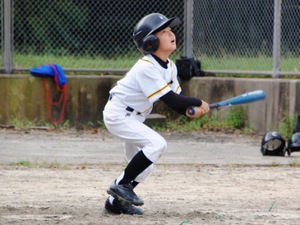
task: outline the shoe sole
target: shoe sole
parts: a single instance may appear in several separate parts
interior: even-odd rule
[[[127,202],[136,206],[141,206],[145,203],[144,202],[140,202],[130,201],[124,198],[116,193],[110,189],[109,190],[108,188],[107,193],[115,198],[119,199],[118,200]]]
[[[105,208],[104,207],[104,212],[112,215],[119,215],[123,213],[119,212],[117,213]]]
[[[131,212],[133,213],[119,212],[114,212],[106,208],[103,209],[104,213],[106,213],[110,215],[120,215],[122,214],[127,215],[131,215],[140,216],[144,214],[144,212],[142,211],[138,212],[140,213],[135,213]]]

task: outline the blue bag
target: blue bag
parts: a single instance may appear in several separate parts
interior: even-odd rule
[[[56,64],[46,64],[48,65],[43,65],[35,67],[30,69],[30,73],[33,75],[38,76],[47,76],[54,77],[55,82],[61,86],[62,86],[67,83],[67,82],[64,71],[63,71],[62,67]]]
[[[64,71],[63,71],[62,67],[56,64],[46,64],[48,65],[43,65],[35,67],[30,69],[30,73],[35,76],[43,76],[44,78],[43,80],[45,96],[45,105],[48,116],[51,123],[55,125],[55,126],[59,124],[63,121],[66,105],[66,94],[67,86],[66,84],[67,82]],[[50,97],[48,89],[46,83],[46,77],[53,77],[56,85],[56,89],[61,93],[59,100],[57,102],[53,102]],[[51,114],[51,110],[49,106],[49,105],[57,107],[58,106],[62,105],[61,108],[61,112],[58,119],[54,120]]]

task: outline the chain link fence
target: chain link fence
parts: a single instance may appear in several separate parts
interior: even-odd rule
[[[15,67],[19,69],[26,68],[34,65],[58,61],[63,68],[69,69],[75,71],[111,71],[130,68],[142,54],[138,51],[133,42],[132,35],[134,27],[141,18],[146,15],[153,12],[158,12],[170,17],[175,14],[183,18],[184,2],[181,0],[159,1],[147,0],[140,1],[124,0],[120,1],[106,0],[41,0],[37,1],[23,0],[14,0],[14,59]],[[183,24],[179,29],[178,35],[182,34]],[[179,37],[179,46],[182,45],[182,37]]]
[[[98,72],[123,72],[129,69],[141,55],[132,41],[133,28],[142,17],[153,12],[160,12],[168,17],[179,16],[183,22],[175,31],[178,42],[176,52],[170,57],[174,60],[181,56],[193,56],[200,60],[204,71],[217,73],[264,74],[273,75],[276,68],[278,74],[285,74],[300,75],[299,57],[300,53],[300,0],[253,0],[249,1],[241,0],[168,0],[164,1],[156,0],[54,0],[41,0],[37,1],[25,0],[1,0],[1,62],[2,68],[5,72],[25,70],[37,65],[52,63],[60,64],[68,73],[77,72],[93,73]]]
[[[206,70],[218,72],[231,73],[242,71],[241,73],[256,73],[267,74],[274,70],[274,66],[280,66],[280,70],[285,74],[300,74],[300,66],[299,62],[300,48],[300,0],[286,0],[281,2],[280,0],[254,0],[256,1],[234,0],[223,1],[221,0],[202,0],[200,1],[194,1],[194,15],[193,50],[195,56],[200,58]],[[274,57],[279,53],[279,62],[274,62]],[[276,44],[281,46],[276,50]],[[278,34],[278,39],[275,38]]]

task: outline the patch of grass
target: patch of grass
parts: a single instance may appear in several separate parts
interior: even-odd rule
[[[243,127],[241,130],[242,133],[245,134],[253,134],[254,133],[253,129],[250,128],[252,127],[245,126],[247,127]]]
[[[213,113],[211,118],[212,120],[211,121],[207,121],[209,126],[213,130],[218,130],[237,129],[241,129],[246,127],[247,126],[246,121],[246,112],[244,107],[232,107],[227,114],[223,114],[218,112]]]
[[[70,126],[69,120],[66,120],[64,121],[60,124],[56,126],[49,122],[40,122],[36,120],[30,120],[26,118],[22,119],[17,118],[13,118],[12,117],[10,126],[11,125],[17,129],[25,130],[28,129],[38,128],[45,127],[50,128],[48,129],[55,128],[61,130],[65,130],[69,128]]]
[[[70,124],[69,120],[65,120],[60,124],[55,127],[58,128],[62,130],[66,130],[66,129],[70,128]],[[50,125],[55,126],[53,124]]]
[[[180,131],[185,132],[206,130],[211,131],[229,131],[239,130],[245,134],[250,134],[254,132],[251,129],[247,124],[246,112],[245,107],[240,106],[240,107],[229,107],[227,111],[225,108],[222,112],[218,111],[213,111],[210,113],[199,118],[195,119],[188,118],[184,116],[180,116],[176,119],[167,119],[167,123],[153,125],[152,128],[158,131]],[[61,131],[66,130],[71,127],[69,121],[67,120],[57,126],[55,126],[49,122],[45,122],[41,123],[37,121],[31,121],[27,119],[21,120],[14,118],[12,124],[17,129],[37,129],[41,127],[48,131],[53,129]],[[106,130],[106,126],[102,120],[99,120],[95,122],[89,122],[86,124],[80,126],[80,129],[88,130],[89,129],[101,129]]]
[[[291,136],[296,123],[296,115],[291,116],[290,117],[288,113],[284,113],[283,119],[282,120],[279,125],[279,127],[278,129],[282,136],[286,139],[287,139]]]
[[[141,56],[139,55],[129,57],[126,55],[111,58],[100,56],[84,56],[80,57],[72,56],[58,56],[49,54],[45,55],[25,54],[15,53],[14,58],[16,68],[30,68],[35,66],[40,65],[51,63],[55,63],[60,65],[64,68],[76,68],[74,69],[83,68],[90,68],[99,69],[99,68],[103,69],[107,68],[120,69],[128,68],[132,67],[137,60]]]
[[[21,161],[16,163],[14,163],[14,165],[18,165],[23,166],[30,167],[34,164],[32,162],[24,160]]]
[[[273,167],[279,167],[280,165],[280,163],[276,162],[273,161],[270,166]]]
[[[14,57],[14,63],[16,68],[30,68],[39,65],[51,63],[55,63],[59,64],[64,68],[72,68],[79,69],[77,68],[108,69],[130,69],[141,56],[139,52],[135,51],[122,54],[111,58],[99,55],[97,56],[89,56],[89,55],[78,57],[70,55],[62,56],[51,54],[40,55],[32,54],[24,54],[15,52]],[[272,71],[272,57],[264,55],[244,57],[225,53],[224,52],[222,57],[218,57],[202,55],[200,61],[201,59],[202,70],[220,70],[255,71]],[[294,72],[300,71],[299,58],[292,55],[288,57],[282,57],[281,64],[281,71]],[[176,51],[171,57],[174,61],[182,55],[182,51]],[[238,76],[244,76],[243,74]],[[255,77],[261,77],[260,75]]]
[[[45,165],[47,166],[43,168],[59,169],[67,169],[67,166],[62,164],[58,162],[53,162]]]
[[[292,160],[291,160],[289,164],[291,167],[300,167],[300,164],[298,160],[296,159]]]
[[[241,107],[232,107],[227,114],[221,114],[217,112],[213,112],[210,114],[205,115],[200,118],[195,119],[191,119],[184,116],[180,116],[177,120],[171,120],[167,121],[166,127],[160,129],[164,130],[168,130],[173,131],[173,130],[186,131],[186,132],[191,131],[199,131],[205,129],[205,130],[214,131],[229,130],[233,130],[238,129],[244,132],[249,132],[252,130],[247,125],[246,115],[245,108]]]
[[[218,57],[202,56],[201,59],[202,65],[202,69],[207,70],[224,70],[257,71],[272,71],[272,57],[270,57],[263,55],[252,57],[238,57],[233,55],[227,54],[222,57]],[[295,56],[289,57],[282,57],[281,66],[281,71],[294,72],[300,71],[299,58]]]
[[[12,124],[15,128],[20,129],[28,129],[32,127],[35,127],[37,123],[36,121],[32,121],[26,118],[24,119],[20,119],[14,118],[13,117],[12,122],[11,126]]]
[[[106,129],[106,128],[105,124],[103,120],[98,120],[97,122],[98,126],[102,129]]]
[[[11,166],[20,166],[32,168],[42,168],[59,169],[68,169],[67,165],[64,165],[60,163],[55,161],[50,163],[44,162],[38,163],[40,162],[33,162],[26,160],[20,160],[22,161],[10,163]]]

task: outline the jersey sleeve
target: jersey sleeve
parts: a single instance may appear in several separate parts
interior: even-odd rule
[[[175,111],[181,114],[185,115],[186,111],[189,106],[201,106],[202,104],[202,100],[197,98],[181,95],[174,93],[176,92],[171,91],[159,99],[163,100],[162,101]]]
[[[169,85],[163,78],[160,70],[153,65],[151,64],[140,69],[143,69],[143,72],[137,76],[137,82],[140,88],[150,102],[153,103],[156,101],[171,90],[172,90]]]

